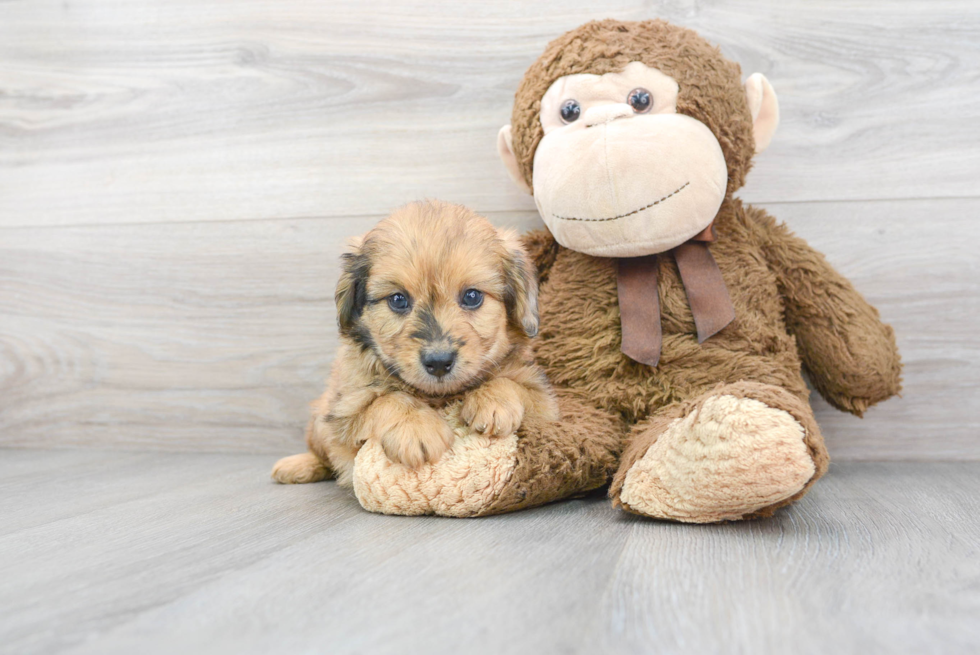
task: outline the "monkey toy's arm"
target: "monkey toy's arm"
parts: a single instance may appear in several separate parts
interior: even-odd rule
[[[848,280],[835,270],[821,254],[761,210],[749,207],[750,217],[761,230],[764,248],[770,266],[776,274],[785,309],[787,328],[797,339],[799,351],[812,383],[824,398],[836,408],[861,416],[868,407],[898,394],[901,388],[901,362],[892,328],[881,321],[877,310],[867,302]]]

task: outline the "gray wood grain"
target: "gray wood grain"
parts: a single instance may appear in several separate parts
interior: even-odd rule
[[[378,216],[275,221],[5,229],[0,254],[0,444],[19,447],[112,446],[140,449],[289,453],[300,448],[307,403],[321,392],[337,340],[332,296],[343,238],[369,229]],[[980,212],[980,199],[769,204],[766,208],[828,254],[895,327],[906,366],[904,396],[872,409],[863,421],[835,411],[813,397],[833,457],[841,459],[980,459],[980,351],[972,339],[980,312],[980,265],[970,240],[959,238]],[[539,224],[533,213],[491,214],[494,221],[527,229]]]
[[[560,503],[535,510],[480,520],[387,517],[367,514],[332,483],[282,487],[267,479],[271,458],[261,456],[0,450],[0,515],[14,517],[0,537],[0,653],[254,653],[277,652],[382,653],[639,653],[742,652],[775,653],[971,653],[980,647],[980,556],[980,463],[837,464],[803,501],[770,520],[713,526],[690,526],[649,521],[614,511],[602,497]]]
[[[620,653],[666,652],[670,653],[745,652],[818,654],[833,653],[971,653],[980,648],[980,577],[977,466],[853,464],[837,465],[805,501],[775,520],[695,528],[637,521],[604,595],[600,613],[583,649]],[[611,635],[605,628],[611,624],[620,629]]]
[[[780,93],[783,122],[773,146],[759,160],[745,197],[755,201],[780,201],[977,196],[980,167],[980,105],[980,7],[972,0],[874,0],[670,2],[558,0],[543,2],[445,3],[344,0],[331,2],[202,3],[197,0],[83,0],[71,2],[4,1],[0,18],[0,225],[52,225],[373,215],[420,196],[442,197],[493,211],[532,210],[534,205],[511,185],[495,157],[495,131],[509,119],[513,93],[522,74],[551,38],[591,18],[641,19],[663,17],[698,30],[751,72],[765,72]]]

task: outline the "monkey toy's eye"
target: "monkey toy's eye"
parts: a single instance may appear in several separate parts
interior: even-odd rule
[[[571,123],[577,120],[581,113],[581,107],[578,101],[571,99],[565,101],[562,105],[560,110],[561,118],[564,123]]]
[[[481,306],[485,295],[481,291],[474,289],[467,289],[462,295],[460,303],[464,308],[471,309],[475,309]]]
[[[397,313],[405,313],[410,307],[410,303],[409,299],[405,294],[399,293],[394,293],[386,299],[391,310]]]
[[[652,97],[649,91],[643,88],[637,88],[628,93],[627,102],[633,109],[635,113],[645,113],[652,107]]]

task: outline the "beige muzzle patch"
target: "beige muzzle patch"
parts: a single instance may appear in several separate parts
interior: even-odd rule
[[[364,444],[356,456],[353,475],[354,492],[361,505],[368,511],[396,515],[437,515],[453,517],[474,516],[490,505],[501,493],[516,468],[517,436],[491,438],[467,431],[457,430],[457,438],[452,447],[434,464],[426,464],[416,469],[393,463],[387,458],[379,441],[371,440]]]

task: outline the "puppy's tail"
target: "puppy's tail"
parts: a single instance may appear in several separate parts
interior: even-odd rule
[[[308,452],[280,459],[274,466],[272,472],[272,478],[277,482],[283,484],[298,484],[318,482],[333,477],[332,471],[313,452]]]

